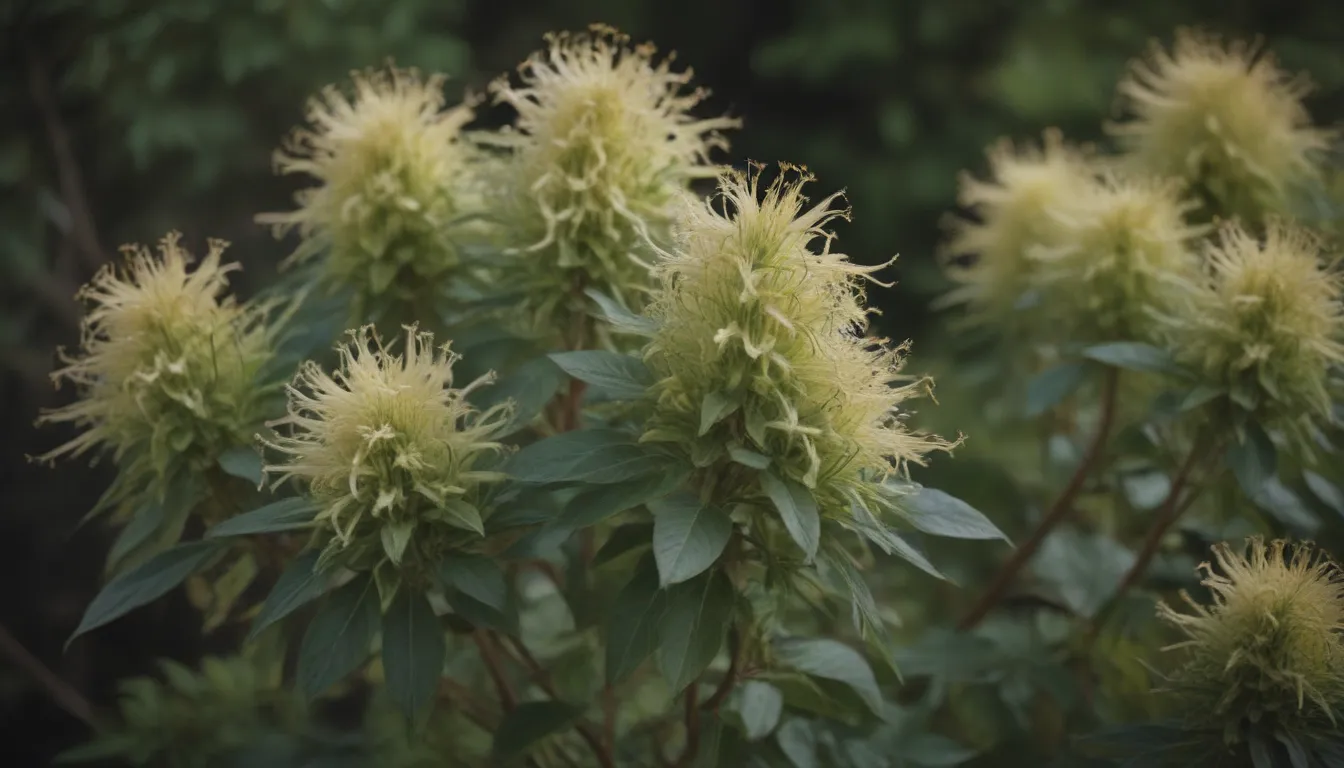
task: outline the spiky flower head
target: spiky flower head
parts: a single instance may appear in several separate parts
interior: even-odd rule
[[[351,92],[329,85],[307,105],[307,126],[296,129],[275,158],[279,172],[305,174],[318,183],[297,193],[295,211],[261,215],[258,220],[274,225],[278,237],[296,227],[304,240],[289,260],[296,263],[317,259],[322,282],[331,287],[354,287],[360,310],[366,315],[403,302],[427,308],[461,267],[463,242],[473,237],[471,219],[481,211],[478,171],[480,152],[461,136],[463,128],[475,116],[470,102],[446,108],[443,75],[424,77],[417,70],[389,68],[354,72]]]
[[[990,178],[985,181],[963,174],[958,203],[971,211],[975,219],[954,219],[951,239],[946,245],[948,277],[959,285],[944,298],[943,304],[966,306],[968,323],[995,326],[1008,333],[1021,332],[1033,326],[1034,315],[1027,307],[1040,305],[1034,294],[1035,265],[1030,255],[1035,249],[1055,242],[1059,221],[1052,213],[1090,189],[1095,175],[1083,151],[1067,145],[1058,130],[1045,131],[1041,146],[1016,146],[1005,139],[989,149]]]
[[[761,192],[760,168],[746,175],[728,171],[719,178],[720,209],[710,199],[687,210],[677,245],[658,266],[659,285],[648,311],[660,326],[644,355],[659,380],[654,389],[656,399],[644,440],[678,445],[700,467],[730,467],[734,451],[742,449],[767,457],[772,471],[811,489],[827,515],[847,517],[851,501],[869,496],[875,480],[922,460],[929,451],[949,447],[947,442],[906,429],[902,403],[925,389],[926,381],[913,382],[900,374],[904,349],[864,335],[867,318],[860,283],[879,267],[861,267],[832,250],[828,223],[849,213],[835,206],[837,193],[808,208],[802,189],[812,176],[787,168]]]
[[[509,152],[495,206],[515,258],[509,280],[518,287],[540,327],[552,327],[556,316],[587,311],[576,285],[597,288],[634,310],[642,307],[649,284],[648,256],[668,243],[679,198],[692,180],[714,176],[718,168],[708,162],[712,149],[727,147],[720,130],[737,127],[738,121],[724,117],[700,119],[690,113],[707,93],[686,88],[692,71],[672,72],[670,56],[657,63],[652,45],[628,46],[628,38],[607,27],[593,26],[587,33],[549,35],[547,49],[521,64],[519,86],[502,77],[491,86],[496,102],[510,104],[517,112],[516,124],[491,139]]]
[[[1028,250],[1035,263],[1033,284],[1039,293],[1042,314],[1050,319],[1044,330],[1065,340],[1096,343],[1111,341],[1153,341],[1157,326],[1154,312],[1164,312],[1183,295],[1182,280],[1189,280],[1197,271],[1199,260],[1190,245],[1205,230],[1187,224],[1184,216],[1195,204],[1183,199],[1179,181],[1127,177],[1108,172],[1093,183],[1076,190],[1075,197],[1051,207],[1052,242]]]
[[[277,485],[291,478],[299,480],[320,508],[317,518],[326,546],[319,564],[337,563],[366,571],[388,562],[402,572],[423,574],[444,552],[482,536],[484,511],[478,506],[486,487],[504,477],[482,466],[487,458],[503,448],[494,438],[510,406],[506,403],[478,413],[467,401],[468,394],[492,380],[488,374],[461,388],[453,388],[453,365],[456,359],[447,346],[435,348],[432,335],[407,327],[404,350],[397,355],[384,346],[369,326],[350,333],[351,341],[339,347],[340,369],[331,375],[311,360],[303,365],[289,389],[289,414],[271,425],[287,429],[264,443],[284,455],[284,462],[264,467],[265,473],[278,475]]]
[[[1234,222],[1223,227],[1218,240],[1207,245],[1207,271],[1189,287],[1187,300],[1170,319],[1170,344],[1180,361],[1201,374],[1204,384],[1229,393],[1231,402],[1266,424],[1290,431],[1305,430],[1316,422],[1330,419],[1332,370],[1344,360],[1344,308],[1340,304],[1344,280],[1324,256],[1318,238],[1281,220],[1271,220],[1262,240]]]
[[[1192,726],[1222,730],[1227,742],[1239,742],[1246,724],[1263,722],[1289,730],[1309,730],[1334,727],[1337,707],[1344,701],[1344,590],[1337,567],[1308,544],[1293,546],[1279,539],[1266,545],[1262,539],[1252,537],[1240,552],[1223,542],[1212,547],[1217,571],[1208,563],[1201,564],[1202,582],[1212,593],[1212,604],[1205,606],[1182,594],[1194,613],[1181,613],[1165,604],[1159,605],[1159,616],[1179,629],[1188,639],[1171,647],[1184,651],[1183,659],[1168,678]]]
[[[106,265],[78,295],[91,306],[83,322],[80,354],[61,357],[66,365],[52,375],[56,382],[68,381],[80,389],[80,400],[41,416],[40,423],[72,423],[85,429],[80,435],[42,457],[49,460],[65,454],[77,456],[96,448],[109,450],[127,475],[160,482],[181,467],[197,470],[213,465],[223,450],[247,444],[263,419],[268,391],[258,379],[264,365],[272,358],[273,334],[265,322],[266,307],[241,305],[227,294],[228,273],[239,268],[237,264],[220,264],[227,243],[211,239],[206,257],[190,271],[191,256],[180,244],[180,234],[173,232],[161,239],[156,256],[145,246],[124,246],[124,266]]]
[[[1119,109],[1128,119],[1108,127],[1124,143],[1134,164],[1148,173],[1183,178],[1212,200],[1214,212],[1258,222],[1266,212],[1283,212],[1294,187],[1316,175],[1316,155],[1327,146],[1329,134],[1313,127],[1301,99],[1311,89],[1305,77],[1291,77],[1257,46],[1238,41],[1228,43],[1210,34],[1180,29],[1170,52],[1155,42],[1148,57],[1135,62],[1119,86]]]

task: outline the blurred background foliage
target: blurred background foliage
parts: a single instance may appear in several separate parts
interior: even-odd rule
[[[746,125],[733,139],[731,159],[804,163],[820,177],[813,194],[845,187],[855,220],[841,229],[841,248],[860,262],[876,263],[900,252],[896,289],[871,291],[884,334],[916,340],[914,366],[926,371],[948,368],[953,347],[928,303],[943,288],[936,257],[943,217],[954,207],[958,173],[983,171],[983,147],[999,136],[1037,137],[1042,126],[1057,125],[1074,140],[1099,140],[1118,75],[1149,43],[1188,23],[1240,37],[1262,36],[1288,69],[1309,71],[1318,88],[1308,102],[1318,125],[1336,124],[1344,114],[1344,5],[1282,0],[1105,1],[1067,0],[680,0],[5,0],[0,10],[0,351],[5,431],[0,532],[0,624],[98,704],[111,702],[118,678],[153,672],[155,656],[193,661],[207,651],[182,597],[142,612],[62,653],[61,646],[98,581],[105,534],[77,523],[109,480],[106,471],[70,464],[50,470],[24,461],[65,438],[30,428],[37,411],[70,396],[50,391],[51,348],[78,340],[79,309],[71,296],[122,242],[151,242],[173,227],[197,245],[208,235],[229,239],[246,270],[236,285],[244,296],[267,283],[287,249],[251,220],[256,211],[283,209],[294,182],[272,175],[271,152],[287,129],[299,121],[306,96],[351,70],[387,61],[451,74],[450,88],[476,91],[538,47],[543,33],[603,21],[676,54],[713,93],[704,111],[739,115]],[[972,438],[958,458],[933,468],[938,482],[992,513],[1017,491],[999,457],[1015,452],[986,425],[978,402],[944,383],[945,397],[930,425],[947,434],[965,430]],[[0,665],[0,740],[9,765],[42,765],[56,750],[84,739],[83,726],[47,702],[9,664]],[[1106,561],[1108,539],[1096,537],[1094,557],[1074,556],[1075,571],[1054,576],[1064,583]],[[931,596],[924,591],[890,603],[907,615]],[[1068,570],[1064,559],[1045,557],[1043,567]],[[1076,587],[1064,600],[1088,600]],[[1028,454],[1035,441],[1019,434]]]

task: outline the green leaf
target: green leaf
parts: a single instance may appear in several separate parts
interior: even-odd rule
[[[1030,568],[1037,577],[1055,588],[1064,604],[1081,616],[1092,617],[1109,599],[1121,579],[1135,561],[1134,553],[1109,536],[1084,532],[1073,526],[1064,525],[1058,528],[1044,540],[1036,557],[1032,560]]]
[[[524,702],[507,714],[500,723],[494,736],[492,753],[495,758],[512,758],[527,754],[543,740],[569,729],[583,713],[584,707],[554,700]]]
[[[443,629],[424,593],[409,589],[400,589],[382,620],[382,659],[387,689],[393,700],[408,718],[414,719],[433,702],[442,672],[446,651]]]
[[[1086,378],[1087,366],[1080,362],[1072,361],[1056,365],[1036,375],[1027,385],[1027,400],[1026,415],[1033,417],[1041,415],[1064,400],[1076,390]]]
[[[642,398],[653,381],[652,375],[643,361],[634,356],[599,350],[567,351],[548,355],[561,369],[574,378],[594,386],[612,400],[634,400]]]
[[[1299,537],[1313,537],[1320,528],[1322,522],[1315,512],[1307,507],[1297,494],[1276,477],[1269,477],[1251,497],[1254,504],[1274,517]]]
[[[262,483],[263,471],[262,473],[263,461],[261,455],[253,448],[249,446],[238,446],[227,450],[219,456],[218,463],[221,469],[228,474],[248,481],[259,487]]]
[[[914,733],[904,738],[901,743],[902,759],[922,768],[944,768],[960,765],[974,758],[978,753],[942,735],[931,733]]]
[[[983,514],[965,502],[940,490],[916,485],[914,492],[897,498],[897,511],[916,529],[932,535],[960,539],[982,540],[999,539],[1009,541],[1008,537]]]
[[[632,523],[620,526],[613,531],[595,555],[591,565],[595,567],[602,565],[638,547],[651,545],[653,527],[652,523]]]
[[[632,335],[651,337],[656,334],[658,327],[656,322],[650,318],[634,314],[611,298],[594,289],[585,289],[584,293],[598,304],[604,316],[610,323],[615,331]]]
[[[869,665],[857,651],[836,640],[824,639],[785,638],[774,642],[776,660],[785,666],[790,667],[813,677],[840,682],[855,691],[875,715],[881,716],[885,705],[875,677]]]
[[[740,407],[741,402],[718,391],[707,394],[701,404],[700,424],[698,434],[703,437],[717,423],[735,411]]]
[[[883,539],[884,546],[893,554],[921,569],[926,573],[940,580],[951,581],[934,566],[920,551],[893,532],[889,532]]]
[[[476,408],[484,410],[506,400],[512,400],[514,407],[507,424],[500,433],[505,436],[515,433],[528,425],[552,399],[565,382],[565,375],[549,358],[544,356],[523,363],[509,373],[501,376],[493,385],[474,390],[469,399]]]
[[[809,564],[815,557],[820,543],[820,517],[816,501],[809,489],[793,480],[780,478],[770,472],[763,472],[760,477],[762,487],[776,507],[789,534],[803,551]]]
[[[320,550],[313,549],[300,554],[281,574],[254,620],[249,635],[249,639],[256,637],[262,630],[323,594],[326,590],[328,580],[327,575],[316,571],[316,565],[320,556]]]
[[[754,469],[761,470],[765,469],[770,465],[771,461],[769,457],[754,451],[738,446],[729,446],[728,451],[729,457],[735,462]]]
[[[476,506],[457,498],[448,498],[442,507],[444,514],[443,521],[455,527],[475,533],[480,536],[484,536],[484,523],[480,511]]]
[[[206,531],[205,538],[217,538],[258,534],[291,530],[310,526],[319,508],[315,503],[303,497],[292,497],[277,501],[252,511],[236,516],[214,526]]]
[[[715,571],[667,589],[667,607],[658,622],[657,634],[659,639],[658,667],[671,686],[674,694],[678,694],[694,681],[713,661],[720,650],[725,632],[732,621],[735,593],[731,584],[722,573]]]
[[[445,584],[483,604],[499,611],[504,611],[508,601],[508,589],[503,571],[498,563],[486,557],[454,555],[450,554],[439,564],[438,575]]]
[[[509,635],[517,635],[519,631],[519,622],[516,610],[510,605],[506,604],[504,608],[498,609],[480,601],[466,593],[460,591],[448,597],[448,601],[455,614],[473,626],[494,629]]]
[[[639,444],[629,434],[613,429],[590,429],[563,433],[528,445],[512,458],[507,470],[514,479],[530,483],[584,482],[603,484],[618,483],[645,475],[671,470],[677,464],[670,456]]]
[[[377,634],[380,614],[378,594],[370,575],[361,575],[329,594],[319,607],[302,640],[299,651],[296,680],[299,690],[309,699],[315,698],[359,667],[369,655],[371,643]]]
[[[86,610],[70,641],[91,630],[104,625],[160,597],[184,581],[192,574],[204,567],[225,549],[226,545],[216,541],[198,541],[179,545],[157,555],[141,565],[111,580],[96,596]]]
[[[1180,370],[1166,351],[1148,344],[1133,342],[1115,342],[1088,347],[1082,351],[1083,356],[1117,368],[1160,373],[1174,373]]]
[[[619,513],[664,497],[682,485],[690,474],[689,467],[674,467],[671,471],[647,475],[619,483],[603,485],[585,489],[574,497],[566,506],[557,521],[557,525],[572,530],[579,530],[603,521]]]
[[[161,547],[176,544],[185,520],[202,495],[202,487],[187,475],[179,473],[166,489],[162,499],[151,499],[140,506],[115,541],[107,557],[106,571],[114,572],[134,554],[139,559],[158,553],[147,547],[147,552],[137,551],[157,536],[172,540],[156,543]]]
[[[1344,515],[1344,492],[1336,485],[1322,476],[1310,470],[1304,470],[1303,475],[1306,485],[1317,498],[1328,507],[1340,515]]]
[[[646,557],[637,567],[631,580],[616,597],[612,607],[606,640],[606,654],[605,667],[607,683],[614,685],[622,681],[653,653],[657,644],[656,629],[667,604],[667,593],[660,588],[657,569],[652,558]]]
[[[1244,439],[1232,442],[1229,446],[1225,455],[1225,463],[1234,476],[1245,493],[1253,498],[1268,479],[1275,474],[1277,462],[1277,449],[1263,428],[1255,422],[1251,422],[1246,425]]]
[[[1197,385],[1183,395],[1179,405],[1179,410],[1184,412],[1198,408],[1214,399],[1227,393],[1225,389],[1201,385]]]
[[[779,722],[783,709],[783,697],[778,688],[766,682],[754,680],[748,680],[737,689],[736,709],[742,720],[747,740],[756,741],[769,735]]]
[[[654,515],[653,548],[662,584],[666,586],[683,582],[701,573],[712,565],[722,552],[730,539],[733,528],[731,518],[716,506],[704,504],[693,495],[684,492],[649,503],[650,508]]]
[[[389,521],[382,526],[379,532],[384,552],[393,565],[400,566],[407,547],[416,527],[416,520],[409,520],[397,522]]]
[[[815,734],[810,723],[800,718],[790,718],[781,725],[776,734],[776,740],[781,750],[794,768],[817,768],[817,744]]]
[[[861,638],[874,644],[891,665],[892,652],[889,634],[876,602],[868,586],[845,552],[822,552],[822,558],[840,578],[846,589],[846,595],[852,602],[852,619],[856,630]]]

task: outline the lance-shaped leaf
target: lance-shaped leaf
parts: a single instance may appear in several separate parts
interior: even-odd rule
[[[208,540],[182,544],[157,555],[141,565],[113,579],[101,590],[88,607],[71,640],[91,630],[106,624],[160,597],[184,581],[188,576],[203,568],[225,549],[226,545],[221,542]]]
[[[596,387],[611,400],[630,400],[642,398],[652,383],[652,375],[641,359],[634,356],[599,350],[582,350],[568,352],[552,353],[549,357],[563,370],[572,377]]]
[[[403,588],[398,591],[382,620],[382,660],[388,692],[407,717],[414,718],[432,703],[442,671],[446,650],[444,635],[438,619],[423,592]]]
[[[226,520],[210,528],[204,535],[208,538],[216,538],[259,534],[284,531],[307,527],[311,524],[319,508],[314,502],[302,497],[293,497],[277,501],[257,509]]]
[[[638,443],[632,435],[613,429],[591,429],[563,433],[528,445],[512,458],[507,470],[514,479],[530,483],[588,482],[602,484],[618,483],[642,476],[672,469],[678,463],[667,454]]]
[[[320,554],[319,550],[309,550],[296,558],[279,577],[254,620],[248,639],[257,635],[268,626],[282,619],[325,592],[328,580],[327,575],[318,571],[316,567]]]
[[[371,644],[378,632],[380,611],[378,592],[370,575],[360,575],[330,594],[320,605],[302,640],[298,657],[297,680],[299,689],[310,699],[315,698],[361,665],[369,655]]]
[[[794,481],[779,477],[770,472],[764,472],[761,476],[762,487],[779,512],[786,529],[810,562],[815,558],[820,542],[820,518],[817,503],[811,492],[804,486]]]
[[[649,503],[654,515],[653,549],[663,586],[679,583],[695,577],[710,567],[723,551],[732,534],[732,522],[728,515],[716,506],[704,503],[690,493],[680,493]]]

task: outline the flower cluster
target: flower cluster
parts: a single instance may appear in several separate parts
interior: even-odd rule
[[[462,136],[463,127],[475,116],[469,103],[445,108],[442,76],[423,77],[414,70],[385,69],[355,73],[352,95],[330,86],[308,103],[308,127],[296,130],[286,148],[277,153],[276,162],[281,172],[307,174],[319,183],[296,194],[297,210],[263,215],[258,220],[274,224],[278,236],[297,226],[304,240],[290,261],[304,262],[318,257],[320,278],[328,287],[353,287],[365,317],[404,302],[428,310],[461,266],[463,242],[473,236],[470,221],[481,213],[478,171],[480,152]]]
[[[1313,127],[1301,100],[1310,87],[1304,78],[1292,78],[1279,69],[1272,57],[1244,43],[1225,44],[1214,36],[1182,30],[1170,52],[1156,45],[1147,59],[1136,62],[1119,87],[1120,109],[1130,118],[1110,127],[1113,133],[1128,147],[1130,161],[1145,172],[1184,179],[1212,200],[1215,213],[1259,221],[1264,211],[1284,212],[1294,186],[1316,175],[1315,156],[1326,147],[1328,133]]]
[[[310,361],[303,366],[289,390],[289,414],[271,425],[289,428],[265,443],[285,455],[284,463],[265,466],[265,473],[278,475],[277,484],[293,477],[303,482],[321,509],[317,516],[326,545],[320,564],[338,563],[368,571],[386,562],[404,571],[422,570],[446,551],[483,534],[483,511],[476,505],[483,487],[503,478],[501,474],[479,466],[502,446],[492,439],[508,409],[508,403],[477,413],[466,400],[472,391],[491,382],[487,375],[462,388],[452,388],[454,357],[447,347],[434,348],[432,335],[408,328],[403,353],[392,354],[368,327],[351,332],[352,340],[339,348],[341,369],[332,376]]]
[[[1280,539],[1267,544],[1256,537],[1239,553],[1223,542],[1212,548],[1220,573],[1206,563],[1199,566],[1206,576],[1201,583],[1212,592],[1213,603],[1206,607],[1183,595],[1194,613],[1181,613],[1163,603],[1158,614],[1189,638],[1173,647],[1184,650],[1183,660],[1170,676],[1173,691],[1181,698],[1186,716],[1197,726],[1222,729],[1227,742],[1240,741],[1242,726],[1266,720],[1291,731],[1323,724],[1333,728],[1336,708],[1344,698],[1344,585],[1335,566],[1308,545],[1290,546]]]
[[[860,280],[880,267],[857,266],[832,249],[827,223],[848,213],[834,206],[835,194],[806,209],[803,187],[812,177],[787,170],[761,192],[760,173],[725,173],[720,180],[721,211],[710,200],[687,211],[676,249],[658,267],[659,284],[648,312],[660,326],[644,355],[659,380],[653,390],[656,400],[643,440],[677,444],[702,468],[726,460],[733,450],[745,449],[768,458],[773,471],[812,489],[826,514],[846,515],[851,501],[873,489],[876,480],[949,443],[907,430],[900,405],[923,388],[899,375],[904,349],[864,335],[867,315],[861,304]]]
[[[42,423],[70,422],[85,429],[80,435],[42,457],[48,460],[64,454],[78,456],[96,447],[110,451],[129,475],[161,482],[178,468],[200,469],[213,464],[225,449],[247,444],[264,417],[266,391],[258,377],[273,355],[274,333],[266,326],[265,307],[242,305],[226,294],[228,273],[238,268],[236,264],[220,264],[226,243],[212,239],[206,257],[190,272],[191,255],[181,247],[178,233],[170,233],[160,241],[157,257],[143,246],[126,246],[124,270],[107,265],[79,295],[92,306],[83,322],[82,355],[62,357],[66,365],[52,375],[57,382],[69,381],[81,390],[80,400],[41,416]]]
[[[595,27],[587,34],[551,36],[548,49],[520,66],[520,86],[503,77],[492,85],[495,101],[511,105],[517,113],[515,126],[487,139],[508,151],[493,206],[513,256],[510,278],[539,328],[554,328],[556,319],[586,311],[581,288],[593,286],[633,309],[642,306],[649,283],[647,257],[668,244],[678,202],[691,180],[713,176],[718,170],[707,162],[711,150],[727,146],[719,131],[739,125],[730,118],[697,119],[689,112],[705,97],[702,90],[684,91],[692,72],[672,72],[669,59],[656,64],[652,46],[627,47],[627,39],[607,28]]]

